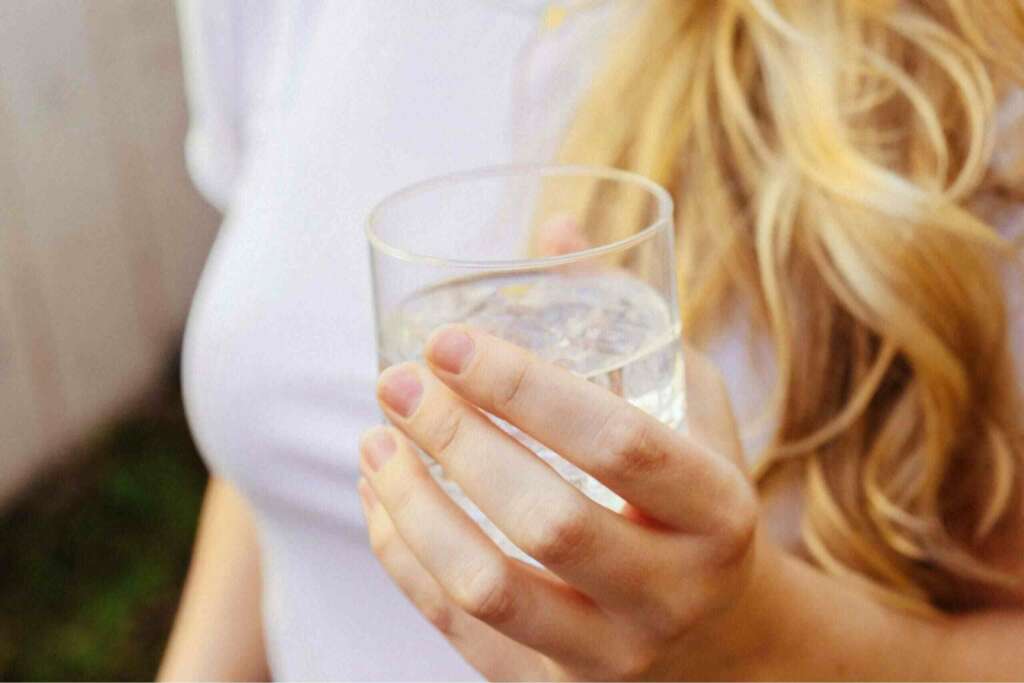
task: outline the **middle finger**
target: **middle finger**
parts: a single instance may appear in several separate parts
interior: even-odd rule
[[[426,355],[435,374],[462,398],[515,425],[589,473],[651,517],[677,530],[700,533],[728,530],[744,515],[735,514],[753,504],[742,473],[734,463],[679,433],[609,391],[566,370],[543,362],[526,350],[491,335],[461,326],[451,326],[436,332],[428,342]]]

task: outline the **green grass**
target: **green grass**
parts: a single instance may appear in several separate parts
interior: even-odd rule
[[[172,621],[187,565],[206,475],[190,440],[175,386],[171,386],[160,404],[128,417],[73,458],[75,464],[53,473],[38,483],[0,517],[0,680],[137,680],[153,678]]]

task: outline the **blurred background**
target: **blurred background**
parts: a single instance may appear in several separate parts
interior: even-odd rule
[[[174,0],[35,0],[0,3],[0,246],[0,680],[147,679],[154,675],[183,581],[206,475],[189,437],[180,402],[176,357],[189,301],[219,220],[192,188],[183,166],[186,117]]]

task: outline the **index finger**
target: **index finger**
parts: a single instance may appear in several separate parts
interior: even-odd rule
[[[552,364],[548,364],[518,346],[463,325],[440,328],[428,341],[425,356],[435,374],[454,391],[486,411],[509,422],[586,471],[650,517],[675,528],[695,532],[716,531],[736,520],[735,505],[749,505],[747,486],[742,485],[742,474],[732,463],[672,429],[603,388]]]

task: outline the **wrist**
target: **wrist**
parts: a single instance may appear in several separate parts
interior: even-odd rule
[[[707,672],[709,676],[739,680],[787,680],[937,678],[948,668],[937,666],[949,639],[941,621],[930,621],[892,610],[862,591],[826,575],[769,541],[760,541],[755,547],[749,578],[744,590],[723,617],[714,637],[725,646],[719,654],[719,669]],[[931,657],[920,660],[885,657],[896,648],[906,652],[929,652]]]
[[[729,608],[720,615],[711,631],[712,646],[708,651],[716,651],[717,664],[705,674],[716,677],[737,680],[754,680],[777,679],[784,676],[788,668],[785,664],[788,638],[786,632],[796,607],[800,605],[796,580],[791,564],[798,561],[759,533],[752,547],[747,579],[742,589]]]

